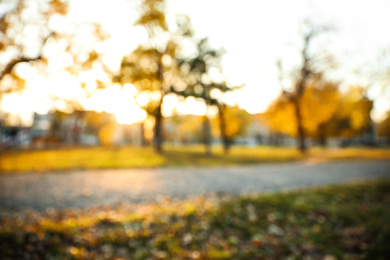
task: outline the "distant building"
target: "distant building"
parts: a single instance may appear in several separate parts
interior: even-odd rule
[[[51,115],[49,114],[41,114],[34,112],[33,119],[33,123],[31,127],[30,128],[30,134],[32,138],[39,137],[43,137],[48,135],[50,130],[52,119]]]

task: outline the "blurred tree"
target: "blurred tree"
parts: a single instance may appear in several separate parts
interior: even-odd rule
[[[144,0],[140,17],[135,24],[143,27],[148,35],[148,42],[140,45],[129,55],[123,58],[120,73],[113,78],[122,84],[130,83],[136,86],[138,92],[137,103],[155,120],[154,133],[154,143],[157,152],[161,152],[162,134],[162,107],[165,96],[172,93],[186,98],[192,96],[205,102],[207,107],[217,104],[216,91],[223,92],[229,89],[224,82],[213,82],[209,74],[212,69],[217,70],[222,51],[217,51],[209,47],[206,39],[196,41],[190,21],[187,16],[177,16],[177,22],[173,29],[168,26],[165,15],[165,0]],[[211,139],[209,118],[205,116],[203,126],[206,152],[210,154]]]
[[[263,115],[262,119],[265,123],[272,131],[276,131],[285,134],[295,137],[297,136],[297,125],[295,116],[294,111],[294,104],[291,99],[284,94],[282,94],[277,97],[275,101],[271,103]]]
[[[92,23],[75,24],[67,17],[68,9],[68,1],[53,0],[47,1],[18,0],[1,2],[0,6],[6,10],[0,20],[0,107],[2,96],[15,91],[22,91],[25,81],[21,64],[28,64],[38,74],[49,74],[49,67],[65,71],[79,82],[81,91],[76,95],[65,94],[61,97],[51,93],[47,98],[52,99],[54,111],[59,109],[55,104],[60,103],[66,105],[66,112],[73,111],[78,121],[82,121],[83,109],[82,102],[94,94],[96,90],[102,89],[109,85],[110,76],[105,75],[110,73],[102,60],[103,52],[99,48],[109,36],[100,24]],[[103,72],[94,74],[95,78],[86,82],[83,72],[90,72],[93,70]],[[53,111],[52,125],[56,125],[56,112]],[[75,141],[80,139],[75,128]],[[86,43],[85,38],[91,39]]]
[[[186,79],[185,81],[186,88],[182,90],[180,89],[176,89],[173,85],[172,91],[187,98],[187,97],[192,96],[204,101],[208,110],[211,105],[218,103],[217,101],[211,97],[211,92],[214,87],[208,74],[210,68],[218,64],[215,64],[217,56],[219,58],[219,53],[215,50],[211,49],[208,45],[207,39],[201,39],[196,45],[196,51],[193,56],[179,58],[178,62],[182,76]],[[203,118],[202,126],[203,140],[205,147],[206,154],[211,155],[211,127],[210,120],[207,114]]]
[[[0,19],[0,53],[1,60],[0,81],[8,75],[18,81],[20,78],[14,70],[14,67],[23,62],[34,62],[38,61],[45,62],[46,58],[44,52],[44,47],[51,38],[55,37],[55,33],[49,25],[50,19],[56,15],[66,15],[68,9],[68,5],[66,1],[53,0],[45,2],[35,3],[25,0],[20,0],[11,2],[7,1],[1,2],[0,5],[6,11]],[[13,90],[12,88],[1,89],[2,94]],[[36,8],[33,12],[26,11],[29,8]],[[20,83],[16,86],[20,87]]]
[[[361,136],[369,130],[371,126],[371,121],[370,114],[373,102],[364,96],[364,89],[360,87],[352,87],[345,93],[340,92],[337,83],[327,81],[321,77],[316,77],[308,81],[300,103],[302,125],[307,137],[315,139],[322,145],[326,145],[327,138],[332,137],[338,137],[349,138],[355,136]],[[297,121],[290,118],[295,119],[295,106],[294,101],[281,94],[268,108],[263,117],[264,121],[272,130],[292,136],[298,136]]]
[[[225,139],[224,144],[225,153],[227,153],[231,145],[237,137],[242,136],[245,134],[251,122],[251,118],[248,112],[236,106],[231,107],[227,106],[223,106],[219,111],[223,111],[223,113],[219,115],[219,119],[218,117],[219,124],[227,124],[224,126],[220,126],[220,133],[221,135],[223,130],[223,139]]]
[[[214,89],[222,91],[227,89],[226,84],[212,82],[209,73],[211,69],[217,69],[217,61],[222,53],[212,49],[208,46],[207,39],[203,39],[197,42],[194,37],[190,19],[186,16],[177,16],[176,30],[170,30],[165,17],[164,0],[145,0],[143,6],[141,15],[136,24],[142,26],[148,34],[148,42],[141,45],[129,55],[123,58],[120,73],[113,79],[123,84],[130,83],[136,86],[139,92],[136,102],[155,120],[154,133],[154,142],[157,153],[162,151],[162,107],[165,96],[171,93],[185,97],[192,96],[205,102],[208,107],[215,104],[217,100],[211,94]],[[206,116],[203,124],[206,153],[211,153],[210,144],[211,146],[210,124]]]
[[[82,103],[90,98],[99,91],[107,88],[112,85],[111,77],[113,73],[106,66],[103,60],[105,53],[101,47],[110,36],[107,31],[105,31],[99,23],[85,23],[83,24],[69,25],[69,30],[65,33],[60,32],[55,34],[58,41],[58,46],[56,46],[56,52],[51,55],[51,59],[59,55],[64,55],[71,60],[70,64],[66,65],[62,68],[65,71],[76,80],[80,87],[77,95],[64,96],[51,96],[54,104],[58,101],[63,101],[62,104],[65,104],[67,111],[71,111],[75,121],[76,126],[82,124],[85,116],[85,109]],[[79,127],[72,128],[74,138],[73,143],[77,144],[81,140],[80,136],[81,132]],[[83,37],[89,38],[88,45],[83,41]]]
[[[172,92],[185,97],[194,97],[204,101],[207,107],[215,106],[218,108],[218,112],[220,123],[220,131],[223,144],[224,144],[225,152],[228,152],[231,140],[229,138],[226,134],[226,128],[228,124],[224,115],[226,108],[222,101],[222,95],[229,91],[234,91],[242,86],[231,87],[226,84],[226,82],[214,80],[210,74],[214,71],[220,73],[220,60],[224,52],[222,49],[216,50],[210,47],[208,43],[208,39],[204,38],[196,43],[196,51],[192,56],[180,57],[178,59],[178,63],[181,75],[184,80],[184,90],[179,84],[179,88],[171,87]],[[206,113],[203,123],[203,138],[206,150],[206,154],[211,154],[211,128],[210,119]]]
[[[378,124],[378,134],[380,137],[384,137],[387,138],[387,141],[390,146],[390,111],[388,111],[385,118]]]
[[[130,55],[123,57],[119,74],[114,77],[114,81],[120,82],[121,84],[132,83],[137,89],[139,94],[137,98],[137,103],[155,120],[154,131],[154,144],[157,152],[162,152],[162,125],[163,121],[162,108],[164,98],[169,92],[171,77],[175,69],[174,58],[176,54],[177,44],[168,27],[165,15],[165,5],[164,0],[144,0],[141,9],[141,15],[135,25],[142,26],[146,31],[148,35],[148,39],[147,43],[139,45]]]
[[[325,146],[327,142],[327,138],[333,134],[329,132],[328,126],[333,120],[338,109],[340,109],[340,104],[342,96],[339,90],[338,84],[326,80],[322,78],[322,75],[318,75],[307,83],[306,89],[302,97],[301,104],[301,109],[304,131],[306,131],[308,137],[311,137],[315,139],[323,146]]]
[[[167,140],[174,141],[180,141],[182,144],[199,143],[202,141],[202,124],[203,120],[202,116],[192,115],[176,115],[167,119],[172,127],[166,130],[165,134],[169,135],[168,136]]]
[[[305,92],[306,86],[312,77],[317,77],[318,71],[318,67],[319,63],[317,57],[310,53],[310,47],[313,40],[318,34],[328,29],[326,28],[316,27],[311,23],[306,21],[303,25],[303,29],[301,34],[302,42],[302,48],[300,54],[302,62],[297,70],[296,77],[293,81],[294,87],[292,91],[288,92],[284,90],[283,93],[289,101],[294,106],[294,112],[296,132],[297,141],[298,147],[301,152],[305,152],[306,148],[305,139],[306,135],[303,123],[302,108],[302,99]],[[280,81],[283,82],[282,71],[282,64],[279,60],[277,64],[279,70],[280,76]],[[329,62],[328,58],[326,61]]]
[[[372,122],[370,114],[373,106],[373,101],[366,97],[366,89],[362,87],[358,86],[351,86],[347,92],[343,96],[340,108],[337,111],[334,122],[336,124],[333,128],[338,135],[342,137],[349,138],[355,136],[361,136],[366,133],[370,131],[372,126]]]
[[[67,57],[71,60],[70,64],[64,67],[65,70],[79,82],[82,93],[82,97],[75,97],[66,99],[62,98],[67,104],[76,109],[82,110],[83,108],[81,102],[85,99],[90,97],[98,91],[106,88],[112,85],[111,76],[112,78],[112,72],[105,64],[103,60],[105,53],[103,46],[110,37],[110,34],[103,28],[101,24],[95,23],[84,23],[82,24],[70,25],[69,28],[70,33],[57,33],[57,37],[61,39],[61,45],[57,47],[57,55],[60,53],[66,53]],[[88,38],[88,44],[83,41],[83,37]],[[84,74],[93,74],[93,78]]]
[[[53,16],[65,16],[68,10],[68,5],[66,1],[60,1],[56,0],[41,2],[22,0],[17,1],[1,1],[0,4],[1,15],[0,20],[0,107],[1,107],[3,96],[12,92],[21,91],[25,86],[25,80],[17,70],[18,65],[24,63],[30,63],[38,66],[47,63],[47,58],[44,51],[46,46],[51,39],[55,37],[55,33],[50,26],[50,21]],[[34,8],[34,12],[28,12],[27,8]],[[1,117],[0,119],[0,132],[3,125]]]

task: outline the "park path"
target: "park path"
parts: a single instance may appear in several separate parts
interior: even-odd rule
[[[302,162],[278,164],[267,164],[252,166],[244,166],[209,168],[179,168],[94,170],[33,174],[6,174],[0,175],[0,211],[21,210],[30,209],[42,211],[52,208],[82,208],[131,202],[136,203],[158,201],[160,197],[168,196],[179,199],[195,196],[220,193],[242,194],[256,192],[265,192],[291,189],[380,178],[390,178],[390,161],[346,161],[342,162],[329,162],[317,164],[310,164]]]

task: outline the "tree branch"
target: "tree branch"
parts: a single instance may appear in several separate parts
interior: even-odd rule
[[[0,77],[0,82],[4,77],[5,75],[10,74],[15,66],[20,63],[27,62],[31,62],[35,61],[40,60],[42,59],[42,55],[43,49],[47,42],[49,38],[50,38],[55,35],[54,32],[51,32],[44,40],[40,49],[39,54],[37,57],[29,58],[24,56],[17,58],[14,59],[8,63],[3,71],[1,72]]]

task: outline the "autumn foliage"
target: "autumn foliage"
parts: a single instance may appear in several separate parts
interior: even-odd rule
[[[303,127],[307,136],[319,141],[323,145],[328,137],[336,137],[347,138],[355,136],[360,136],[370,127],[371,123],[370,113],[372,108],[373,102],[365,97],[364,89],[358,86],[350,86],[347,91],[341,91],[338,84],[319,77],[309,81],[301,99],[301,111],[303,123]],[[294,102],[283,92],[270,106],[262,117],[263,121],[273,130],[293,137],[297,136],[297,124],[294,115]]]

